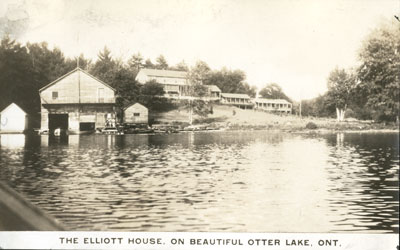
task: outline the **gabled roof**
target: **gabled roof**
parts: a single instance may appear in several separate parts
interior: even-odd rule
[[[221,91],[218,86],[214,85],[204,85],[207,86],[210,91],[213,92],[221,92]]]
[[[3,113],[9,109],[13,107],[14,107],[20,110],[24,113],[26,114],[26,112],[16,104],[15,103],[11,103],[11,104],[1,111],[0,114]]]
[[[250,99],[250,98],[247,94],[243,94],[229,93],[221,93],[222,98],[223,97],[232,98],[237,98]]]
[[[291,103],[284,99],[268,99],[262,98],[258,98],[254,100],[256,101],[254,102],[263,103],[272,103],[285,104],[289,104]]]
[[[187,72],[185,71],[164,70],[153,69],[141,69],[139,73],[142,72],[148,76],[159,77],[177,78],[181,78],[186,79],[187,77]]]
[[[125,107],[124,110],[125,110],[134,106],[142,107],[147,109],[148,108],[143,105],[137,102],[138,103],[131,104]]]
[[[83,73],[97,81],[114,91],[116,90],[109,85],[97,78],[85,71],[78,67],[73,70],[62,76],[50,83],[40,89],[39,88],[39,93],[60,81],[70,75],[78,71],[82,72]]]

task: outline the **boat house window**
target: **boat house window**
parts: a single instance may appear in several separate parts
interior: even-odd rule
[[[57,91],[53,91],[52,94],[52,99],[57,99],[58,97],[58,92]]]
[[[135,118],[136,117],[140,116],[140,113],[134,113]]]

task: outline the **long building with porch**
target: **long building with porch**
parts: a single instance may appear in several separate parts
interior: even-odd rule
[[[251,109],[253,106],[253,104],[250,97],[246,94],[225,93],[224,93],[221,93],[221,101],[220,99],[221,104],[230,105],[238,107],[244,109]]]
[[[41,130],[47,130],[51,131],[58,128],[66,130],[72,133],[80,133],[106,127],[107,123],[115,122],[115,89],[102,81],[96,78],[80,68],[76,69],[55,80],[39,90],[41,102]]]
[[[273,99],[257,98],[255,99],[254,100],[254,108],[260,110],[266,111],[268,112],[285,113],[290,114],[292,111],[292,104],[286,100],[282,99]]]

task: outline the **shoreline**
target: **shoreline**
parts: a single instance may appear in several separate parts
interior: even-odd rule
[[[255,127],[250,125],[248,126],[244,126],[229,128],[210,129],[188,130],[181,130],[175,133],[162,132],[154,133],[117,134],[114,134],[120,136],[127,135],[146,135],[169,134],[189,133],[194,132],[196,133],[201,132],[228,132],[243,131],[247,132],[256,131],[262,131],[274,133],[280,133],[303,134],[322,134],[345,133],[378,133],[382,134],[387,133],[398,133],[400,136],[400,130],[392,129],[388,128],[382,129],[334,129],[319,128],[317,129],[297,128],[292,128],[294,129],[286,128],[265,128]],[[31,135],[34,133],[0,133],[0,135]],[[90,135],[111,135],[109,134],[100,134],[94,133]],[[48,136],[48,134],[39,134],[39,136]],[[81,134],[79,134],[69,134],[73,136]]]
[[[315,128],[308,128],[305,126],[292,126],[283,124],[265,125],[234,124],[232,125],[226,125],[226,131],[255,131],[260,130],[291,133],[308,134],[344,133],[400,133],[400,129],[393,126],[386,126],[382,127],[372,126],[365,127],[353,126],[348,126],[340,124],[332,124],[331,126],[327,125],[323,126],[319,126]]]
[[[284,132],[284,133],[301,134],[320,134],[341,133],[392,133],[399,133],[399,130],[391,129],[377,129],[355,130],[348,130],[350,129],[345,130],[323,129],[296,129],[292,130],[288,129],[248,129],[243,128],[241,129],[235,129],[219,130],[222,131],[265,131],[277,133]]]
[[[389,133],[399,132],[399,125],[394,122],[386,123],[381,123],[370,120],[359,120],[352,118],[346,118],[344,121],[340,122],[333,118],[300,116],[289,114],[276,114],[268,112],[264,112],[255,110],[245,110],[230,106],[219,105],[215,105],[212,114],[207,115],[206,117],[194,116],[192,127],[196,127],[200,129],[205,127],[210,128],[226,130],[244,130],[248,131],[255,130],[279,131],[293,133],[335,133],[339,132],[354,133]],[[155,122],[172,126],[178,126],[185,127],[190,125],[188,121],[188,113],[186,109],[182,108],[166,112],[158,113],[153,117]]]
[[[363,133],[371,133],[369,134],[378,133],[399,133],[399,131],[398,130],[388,129],[378,129],[358,130],[337,130],[321,129],[317,129],[315,130],[305,130],[295,131],[291,131],[291,133],[308,134],[314,134],[312,133],[319,134],[339,133]]]

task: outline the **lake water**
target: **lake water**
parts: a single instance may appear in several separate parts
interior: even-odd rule
[[[273,133],[266,131],[209,132],[148,135],[101,135],[71,136],[62,139],[45,136],[1,135],[0,162],[0,178],[25,196],[32,202],[58,219],[70,230],[162,231],[277,232],[361,232],[398,233],[399,199],[399,149],[397,133],[345,133],[321,135]]]

